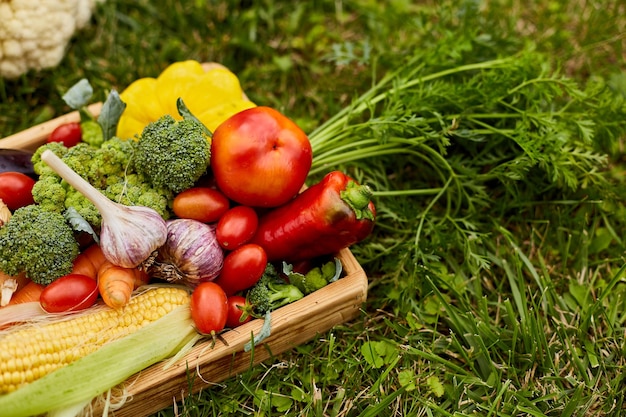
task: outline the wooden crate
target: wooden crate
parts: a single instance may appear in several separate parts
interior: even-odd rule
[[[336,325],[357,317],[367,295],[368,283],[366,274],[349,249],[344,249],[337,254],[343,266],[344,276],[340,279],[298,301],[281,308],[271,314],[271,336],[256,346],[253,354],[244,351],[244,345],[251,341],[252,335],[257,335],[263,324],[263,320],[257,319],[222,334],[225,344],[219,339],[213,348],[208,340],[196,345],[173,365],[165,369],[162,363],[158,363],[129,378],[124,385],[130,397],[121,409],[114,412],[116,417],[138,417],[145,416],[172,405],[176,401],[180,401],[189,394],[188,377],[191,372],[194,382],[190,390],[194,393],[237,374],[271,357],[312,339]],[[79,121],[79,113],[75,111],[41,124],[0,140],[0,148],[34,150],[43,143],[54,128],[66,122]],[[95,115],[100,113],[101,103],[90,105],[89,110]],[[102,411],[96,402],[94,416]]]

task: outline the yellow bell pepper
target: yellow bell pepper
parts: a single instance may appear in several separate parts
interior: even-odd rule
[[[181,119],[176,106],[177,99],[181,98],[187,107],[210,131],[214,131],[219,124],[235,113],[256,106],[245,95],[236,75],[226,68],[218,64],[211,64],[204,66],[193,59],[170,64],[157,78],[148,77],[139,79],[130,84],[120,95],[127,106],[120,119],[116,134],[121,138],[133,138],[139,135],[147,124],[156,120],[166,114],[173,116],[177,121]]]

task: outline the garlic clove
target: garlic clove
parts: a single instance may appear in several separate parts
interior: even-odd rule
[[[132,268],[138,266],[144,261],[156,250],[165,243],[167,236],[167,227],[165,222],[157,212],[149,208],[138,206],[129,207],[125,206],[121,209],[132,208],[132,214],[123,213],[114,215],[113,220],[103,221],[100,233],[100,245],[104,256],[113,264],[127,268]],[[107,215],[111,215],[110,211]]]

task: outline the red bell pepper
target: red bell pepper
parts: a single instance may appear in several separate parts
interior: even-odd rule
[[[257,231],[252,241],[265,249],[269,261],[277,261],[296,262],[334,253],[364,239],[372,232],[375,221],[375,208],[371,199],[372,193],[369,187],[360,184],[340,171],[334,171],[329,173],[318,183],[308,188],[287,203],[268,212],[260,218]]]

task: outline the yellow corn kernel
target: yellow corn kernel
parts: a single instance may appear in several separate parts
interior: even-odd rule
[[[189,293],[185,289],[167,286],[149,289],[133,297],[124,308],[114,309],[104,306],[49,322],[29,324],[15,327],[0,336],[0,394],[8,393],[51,372],[95,351],[106,343],[132,333],[167,314],[175,308],[189,303]]]

